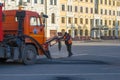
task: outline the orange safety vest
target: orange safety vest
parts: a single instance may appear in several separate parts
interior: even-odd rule
[[[67,40],[68,44],[72,44],[72,40],[71,35],[69,40]],[[66,36],[64,36],[64,39],[66,39]]]
[[[68,41],[69,44],[72,44],[72,38],[70,36],[70,39]]]

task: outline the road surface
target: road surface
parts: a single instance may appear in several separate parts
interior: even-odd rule
[[[120,80],[120,45],[119,41],[109,41],[105,42],[105,41],[92,42],[86,41],[88,42],[74,42],[73,45],[72,50],[74,54],[73,56],[69,58],[67,57],[67,53],[65,45],[62,46],[62,50],[63,51],[59,52],[56,45],[52,47],[51,48],[52,57],[55,59],[49,60],[43,57],[38,59],[37,64],[33,65],[21,65],[23,64],[9,62],[9,63],[0,64],[0,80]]]

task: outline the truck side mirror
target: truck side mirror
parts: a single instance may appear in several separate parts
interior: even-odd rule
[[[48,18],[48,15],[42,14],[42,20],[44,25],[45,23],[46,20],[44,19]]]
[[[45,19],[48,18],[48,15],[43,14],[42,16],[43,18],[43,23],[45,23]]]
[[[45,18],[48,18],[48,15],[43,14],[42,16]]]

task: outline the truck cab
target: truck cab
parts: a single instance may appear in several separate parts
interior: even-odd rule
[[[2,25],[3,39],[0,43],[0,61],[6,61],[8,59],[16,60],[24,62],[26,64],[31,64],[35,63],[37,54],[38,55],[42,55],[45,54],[44,47],[42,46],[45,42],[46,41],[44,21],[43,20],[43,16],[40,16],[37,12],[22,10],[4,10],[6,11],[2,11]],[[48,17],[46,16],[45,16],[46,18]]]
[[[4,36],[9,35],[18,35],[18,31],[19,27],[18,29],[19,25],[18,20],[18,16],[24,16],[23,20],[21,21],[23,21],[20,27],[22,28],[21,30],[22,34],[31,36],[32,37],[38,42],[40,43],[38,44],[42,44],[44,43],[46,39],[45,36],[44,25],[42,19],[42,18],[38,13],[30,11],[26,11],[12,10],[5,10],[7,11],[3,11],[4,17],[3,24],[3,28]],[[26,43],[30,42],[28,41],[30,40],[26,39]]]

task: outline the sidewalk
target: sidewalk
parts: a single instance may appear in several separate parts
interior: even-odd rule
[[[120,46],[120,40],[85,40],[83,41],[73,41],[73,45],[77,45],[84,46],[84,45],[89,46]]]

